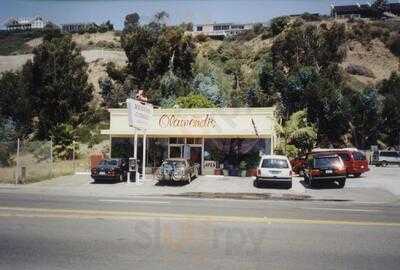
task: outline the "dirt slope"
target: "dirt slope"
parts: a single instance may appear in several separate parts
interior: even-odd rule
[[[347,55],[345,59],[342,64],[345,69],[349,64],[354,64],[365,67],[373,72],[375,78],[371,78],[363,76],[351,75],[352,79],[355,79],[366,85],[371,85],[376,83],[381,80],[389,77],[392,72],[399,70],[399,59],[391,53],[389,49],[379,40],[374,39],[369,45],[365,46],[359,42],[355,41],[350,42],[347,47]]]

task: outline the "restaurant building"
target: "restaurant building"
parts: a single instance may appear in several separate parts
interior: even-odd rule
[[[238,175],[239,169],[251,169],[257,167],[260,155],[272,153],[276,140],[274,129],[275,123],[274,108],[218,108],[196,109],[172,109],[155,109],[149,123],[147,130],[136,130],[129,126],[128,109],[110,109],[110,130],[102,130],[102,134],[110,135],[111,153],[112,158],[132,157],[134,152],[134,136],[137,131],[138,141],[137,157],[140,163],[145,162],[146,174],[154,172],[154,168],[158,168],[164,159],[171,158],[187,158],[200,165],[200,174],[214,174],[216,168],[223,169],[231,175]]]

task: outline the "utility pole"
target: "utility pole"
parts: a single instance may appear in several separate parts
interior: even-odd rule
[[[17,160],[16,164],[15,181],[16,186],[19,182],[20,170],[20,140],[18,137],[17,142],[17,157],[16,155]]]
[[[51,137],[50,140],[50,177],[52,177],[53,173],[53,137]]]

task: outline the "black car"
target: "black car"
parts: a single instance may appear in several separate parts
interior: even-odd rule
[[[338,182],[340,188],[343,188],[345,186],[347,173],[346,168],[340,156],[336,154],[319,154],[317,153],[308,155],[305,165],[304,175],[304,179],[307,185],[314,187],[321,183],[332,182]]]
[[[101,180],[102,180],[125,181],[127,176],[128,166],[128,160],[124,159],[104,159],[94,168],[91,169],[91,176],[94,180],[95,182]]]

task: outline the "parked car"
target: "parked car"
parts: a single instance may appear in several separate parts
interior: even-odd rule
[[[180,158],[176,158],[172,159],[168,159],[163,162],[161,166],[157,169],[156,173],[156,177],[158,181],[185,181],[189,183],[191,182],[191,180],[198,176],[199,166],[198,164],[195,164],[189,160]]]
[[[372,164],[376,165],[377,166],[381,166],[385,167],[390,164],[396,164],[400,166],[400,152],[396,151],[376,151],[373,153],[372,160]]]
[[[276,155],[264,155],[261,159],[258,167],[256,180],[255,180],[254,184],[257,188],[262,181],[268,182],[283,182],[287,184],[290,189],[292,186],[292,168],[290,162],[286,156]]]
[[[315,149],[311,151],[313,152],[308,153],[304,159],[298,159],[296,165],[296,173],[302,174],[302,167],[304,167],[309,155],[314,153],[329,154],[336,154],[340,156],[346,168],[347,175],[353,175],[354,177],[358,177],[365,172],[369,171],[368,161],[364,153],[359,150],[355,148],[345,148],[341,149]]]
[[[128,160],[126,159],[103,159],[105,160],[101,160],[97,166],[91,169],[91,176],[95,182],[100,180],[104,180],[125,181],[127,177],[128,165]]]
[[[309,186],[314,187],[321,183],[332,182],[337,181],[341,189],[345,186],[347,173],[345,165],[341,158],[338,154],[330,153],[312,153],[307,156],[307,162],[305,163],[304,176],[305,183]]]

